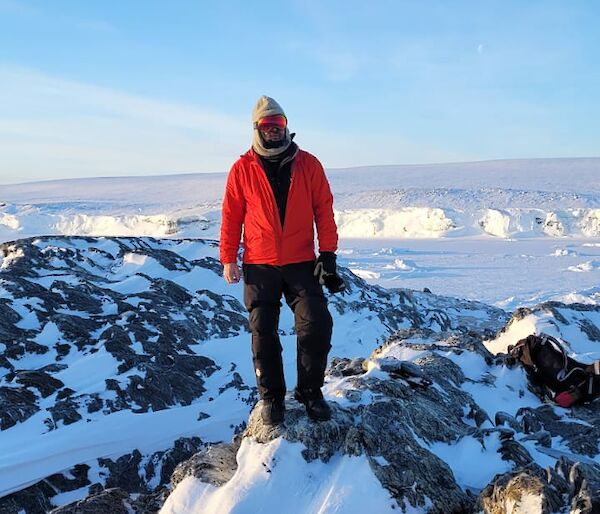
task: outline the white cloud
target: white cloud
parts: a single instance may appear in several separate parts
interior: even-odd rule
[[[0,66],[0,97],[6,100],[0,107],[0,183],[71,177],[156,174],[190,172],[227,171],[236,158],[250,146],[251,129],[246,112],[238,119],[203,106],[164,101],[52,76],[34,71]],[[335,167],[387,163],[443,161],[464,158],[434,144],[421,143],[397,134],[378,134],[376,138],[334,130],[331,126],[320,129],[313,120],[309,126],[296,125],[299,135],[297,143],[318,156],[327,167]],[[337,78],[341,80],[355,69],[355,62],[338,56],[345,64],[339,68]]]
[[[226,171],[235,158],[249,146],[251,129],[246,118],[238,119],[203,106],[157,100],[112,89],[63,79],[28,70],[0,66],[0,97],[4,99],[0,111],[0,182],[46,178],[100,175],[157,173],[195,171]]]
[[[240,120],[200,106],[161,101],[146,97],[131,94],[108,88],[63,79],[27,70],[0,68],[0,93],[11,102],[24,107],[33,104],[37,107],[39,115],[50,109],[56,111],[57,106],[69,108],[66,114],[79,114],[83,112],[105,113],[138,119],[170,126],[193,129],[207,129],[220,131],[241,130],[244,124]]]

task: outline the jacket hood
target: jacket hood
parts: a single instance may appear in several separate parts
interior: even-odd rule
[[[281,106],[273,98],[263,95],[258,100],[253,110],[252,115],[252,121],[253,125],[261,119],[267,116],[277,115],[281,115],[286,116]]]
[[[285,113],[277,101],[270,97],[264,95],[260,97],[255,106],[252,113],[253,132],[252,145],[253,149],[260,155],[267,158],[274,158],[287,150],[291,143],[291,138],[288,127],[286,126],[283,144],[275,148],[267,148],[261,135],[256,125],[259,120],[267,116],[278,115],[282,115],[286,117]]]

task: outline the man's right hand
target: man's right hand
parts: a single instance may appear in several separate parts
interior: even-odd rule
[[[224,265],[223,276],[228,284],[238,283],[240,280],[240,269],[236,263],[229,263]]]

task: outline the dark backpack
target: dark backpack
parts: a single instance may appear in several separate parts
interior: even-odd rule
[[[596,360],[593,364],[589,365],[577,361],[568,356],[562,344],[556,339],[544,333],[537,335],[531,335],[508,347],[508,354],[522,364],[534,386],[541,387],[545,395],[563,407],[569,407],[576,403],[588,403],[600,396],[600,361]]]

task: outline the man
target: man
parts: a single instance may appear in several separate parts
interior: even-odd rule
[[[332,320],[321,285],[325,284],[332,293],[344,290],[344,284],[336,270],[337,228],[333,216],[333,198],[322,166],[314,156],[300,149],[292,140],[284,111],[276,101],[263,95],[252,110],[253,136],[252,148],[235,162],[229,173],[223,202],[220,255],[224,268],[224,278],[229,283],[238,283],[240,278],[237,256],[243,227],[244,252],[243,257],[244,301],[249,313],[254,367],[259,391],[262,400],[261,415],[264,422],[270,425],[284,422],[284,399],[286,391],[278,328],[282,294],[294,313],[297,338],[297,384],[294,397],[304,405],[310,418],[321,421],[330,419],[331,411],[321,392],[332,333]],[[314,224],[317,229],[320,255],[315,262],[314,241]]]

